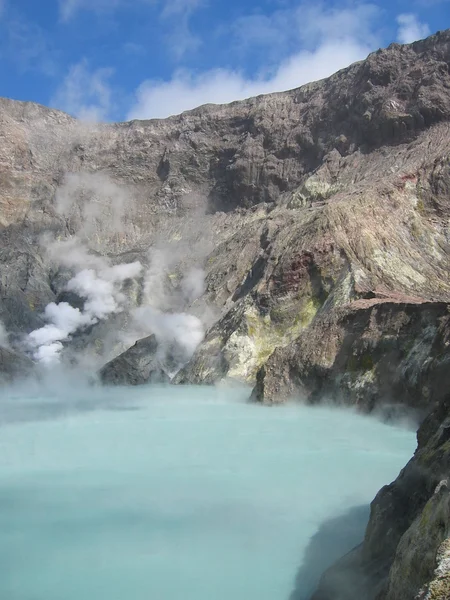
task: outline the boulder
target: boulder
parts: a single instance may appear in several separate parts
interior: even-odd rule
[[[161,366],[162,358],[158,353],[158,343],[155,336],[153,335],[139,340],[130,348],[103,366],[99,372],[99,376],[102,383],[109,385],[141,385],[149,383],[164,383],[169,381],[169,377]]]

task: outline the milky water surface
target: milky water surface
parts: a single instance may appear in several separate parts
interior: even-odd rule
[[[3,391],[0,408],[0,599],[10,600],[288,600],[295,587],[294,600],[306,599],[324,567],[361,541],[370,502],[380,487],[394,479],[415,448],[415,433],[340,409],[316,408],[295,405],[273,408],[245,404],[246,390],[182,387],[126,389],[78,389],[72,382],[72,388],[42,396],[37,391]]]

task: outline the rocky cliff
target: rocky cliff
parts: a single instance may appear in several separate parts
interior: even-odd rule
[[[33,362],[57,355],[64,363],[99,370],[104,382],[138,383],[175,374],[173,383],[212,383],[229,377],[251,384],[253,400],[270,404],[299,395],[314,403],[325,397],[369,410],[381,407],[391,413],[399,404],[416,409],[422,422],[417,453],[396,482],[383,489],[374,501],[365,543],[326,575],[316,598],[444,598],[439,589],[446,585],[448,544],[447,429],[449,369],[450,229],[450,30],[407,46],[391,45],[329,78],[298,89],[221,106],[208,105],[170,119],[87,126],[65,114],[29,103],[0,99],[0,317],[8,333],[0,367],[9,377],[29,370]],[[13,351],[28,355],[20,364]]]
[[[418,447],[414,456],[395,481],[381,489],[372,503],[370,518],[363,544],[356,548],[325,573],[318,590],[311,600],[355,600],[361,598],[383,600],[446,600],[450,595],[450,493],[448,480],[450,452],[449,433],[449,405],[447,396],[424,421],[418,431]]]

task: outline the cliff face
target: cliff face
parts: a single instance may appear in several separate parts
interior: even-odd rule
[[[448,395],[425,420],[418,431],[418,447],[414,456],[395,481],[381,489],[372,503],[370,519],[363,544],[351,552],[325,573],[318,590],[311,600],[340,600],[361,598],[383,600],[444,600],[450,596],[450,492],[447,480],[450,466],[449,419]]]
[[[48,302],[59,296],[61,284],[36,240],[50,229],[58,240],[83,233],[83,197],[106,187],[108,195],[127,204],[119,227],[108,217],[110,206],[101,206],[85,237],[92,249],[118,257],[143,252],[160,240],[185,239],[190,247],[201,244],[206,273],[206,298],[214,306],[248,314],[243,304],[250,303],[258,319],[271,317],[270,334],[261,341],[245,334],[257,346],[263,345],[262,363],[274,347],[289,342],[326,303],[340,305],[369,294],[401,292],[428,300],[448,299],[448,194],[450,186],[448,167],[450,33],[445,32],[409,46],[393,45],[325,80],[288,92],[255,98],[225,106],[206,106],[166,120],[86,127],[62,113],[27,103],[0,100],[0,204],[1,317],[9,330],[31,329],[40,323],[38,315]],[[262,359],[252,355],[253,367],[233,369],[251,382]],[[246,330],[245,317],[240,319],[241,329]]]
[[[450,316],[448,304],[416,301],[407,302],[393,298],[389,300],[382,299],[358,300],[338,309],[324,313],[290,345],[276,350],[258,372],[253,398],[267,403],[279,402],[298,393],[306,396],[310,402],[318,402],[325,397],[348,404],[354,404],[368,412],[390,400],[416,409],[424,415],[446,397],[450,388],[449,354]]]
[[[445,598],[448,567],[448,488],[448,454],[450,247],[450,30],[407,46],[391,45],[325,80],[291,91],[220,106],[207,106],[167,119],[86,127],[63,113],[28,103],[0,99],[0,314],[13,349],[2,352],[0,370],[12,376],[13,350],[23,349],[23,335],[45,324],[41,313],[51,301],[82,308],[84,302],[69,285],[76,264],[98,265],[111,276],[113,266],[140,260],[148,274],[125,279],[123,308],[98,323],[90,321],[78,335],[67,335],[61,345],[70,360],[72,349],[80,350],[96,368],[107,363],[100,376],[111,382],[145,383],[157,368],[159,378],[178,366],[159,355],[158,322],[150,331],[135,324],[130,333],[130,313],[161,297],[165,304],[153,309],[200,316],[206,329],[205,337],[173,382],[212,383],[228,377],[252,384],[254,400],[271,404],[299,394],[315,403],[325,396],[369,410],[401,403],[428,416],[420,427],[418,452],[394,483],[382,490],[374,501],[365,543],[326,574],[317,598]],[[185,294],[182,277],[192,266],[203,269],[205,280],[194,295]],[[70,260],[56,256],[65,241],[72,243]],[[170,260],[151,262],[169,246]],[[126,336],[105,344],[112,331]],[[22,359],[27,372],[32,361]],[[181,349],[170,346],[174,357]],[[189,333],[187,346],[195,348]]]
[[[266,402],[281,399],[265,392],[270,386],[262,386],[266,361],[269,368],[286,350],[301,360],[296,349],[309,339],[312,353],[320,323],[338,320],[342,306],[351,313],[362,307],[352,302],[364,299],[400,303],[447,302],[449,297],[449,180],[448,69],[448,37],[448,32],[432,40],[445,39],[439,69],[433,59],[431,67],[421,53],[430,41],[407,48],[393,47],[370,56],[366,62],[353,66],[347,71],[294,93],[308,95],[308,104],[299,106],[299,116],[313,137],[314,144],[299,152],[311,158],[310,170],[294,181],[292,171],[285,172],[292,189],[280,194],[273,207],[256,209],[254,219],[210,256],[212,264],[243,250],[252,264],[237,285],[233,281],[230,308],[208,333],[205,341],[189,365],[178,375],[178,381],[210,382],[229,375],[253,383],[258,372],[258,386],[255,397]],[[430,103],[439,108],[430,127],[423,102],[428,93],[434,96]],[[208,290],[214,300],[219,280],[213,266],[207,277]],[[415,54],[414,67],[403,62]],[[251,256],[247,249],[249,240],[253,240]],[[443,78],[441,86],[436,84],[440,72]],[[291,380],[291,393],[297,387]],[[304,390],[305,381],[297,381]],[[254,165],[253,154],[248,164]],[[430,88],[423,87],[428,80]]]

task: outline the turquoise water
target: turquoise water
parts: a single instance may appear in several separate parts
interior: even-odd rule
[[[323,569],[361,540],[367,516],[367,506],[381,486],[391,481],[414,452],[415,434],[342,409],[315,408],[293,405],[276,408],[258,407],[244,402],[248,391],[190,387],[123,389],[79,389],[72,383],[69,389],[37,397],[37,391],[3,391],[0,409],[0,599],[11,600],[288,600],[295,587],[295,600],[307,598]]]

